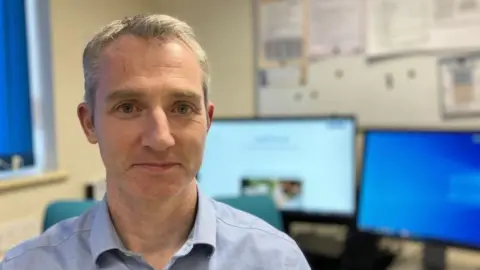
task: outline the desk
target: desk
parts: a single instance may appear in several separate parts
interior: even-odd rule
[[[398,242],[395,240],[390,239],[389,244],[400,243],[402,247],[400,252],[389,268],[389,270],[422,270],[423,251],[425,246],[423,243],[406,241]],[[480,263],[477,251],[466,250],[448,247],[447,250],[445,260],[446,266],[445,270],[480,270]]]
[[[395,263],[394,263],[387,269],[390,270],[438,270],[436,269],[424,269],[422,266],[420,261],[416,261],[412,260],[413,261],[406,261]],[[452,265],[448,265],[447,268],[441,270],[479,270],[479,268],[477,267],[472,266]]]

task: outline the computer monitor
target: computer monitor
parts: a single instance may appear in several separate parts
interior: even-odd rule
[[[267,118],[225,119],[215,119],[207,136],[204,158],[198,177],[200,189],[209,196],[215,198],[245,195],[256,195],[260,194],[271,195],[279,208],[285,212],[300,212],[310,214],[332,215],[353,218],[355,211],[355,144],[356,122],[353,117],[315,117],[310,118]]]
[[[429,244],[452,245],[476,248],[480,247],[480,182],[480,132],[429,130],[368,130],[365,135],[364,159],[362,177],[358,199],[356,223],[358,230],[384,235],[423,241]]]

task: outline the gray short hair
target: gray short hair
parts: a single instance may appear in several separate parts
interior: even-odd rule
[[[84,84],[85,90],[84,99],[87,104],[93,109],[95,102],[95,90],[97,86],[98,62],[100,55],[105,47],[123,35],[132,35],[147,39],[154,38],[162,40],[173,38],[179,39],[187,45],[196,55],[200,64],[203,74],[203,80],[202,87],[206,104],[208,100],[208,96],[210,79],[209,63],[205,52],[198,42],[192,28],[186,23],[171,16],[165,15],[151,14],[153,15],[139,15],[131,17],[127,17],[121,20],[116,20],[105,26],[89,41],[84,50],[83,55]]]

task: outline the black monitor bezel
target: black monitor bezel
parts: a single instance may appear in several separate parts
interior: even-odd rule
[[[359,180],[356,198],[357,197],[355,211],[356,209],[354,226],[357,231],[377,236],[395,239],[408,240],[414,242],[424,243],[436,246],[448,246],[468,249],[473,250],[480,250],[480,246],[470,245],[466,243],[458,242],[453,240],[439,239],[428,237],[424,237],[413,235],[404,236],[399,233],[392,233],[388,234],[379,232],[371,229],[363,229],[358,226],[359,221],[360,203],[362,195],[361,188],[362,190],[364,179],[364,170],[368,144],[368,134],[375,132],[397,132],[406,133],[410,132],[423,133],[433,133],[440,132],[443,134],[455,134],[476,133],[480,133],[480,129],[476,130],[476,129],[459,128],[455,129],[450,128],[430,127],[393,127],[381,128],[375,127],[369,128],[365,127],[359,130],[359,133],[363,135],[363,146],[362,161],[360,167]]]
[[[356,138],[358,127],[357,117],[352,114],[333,114],[331,115],[317,115],[269,116],[263,117],[257,116],[225,117],[213,118],[212,122],[228,122],[232,121],[239,122],[243,121],[247,122],[252,121],[301,121],[324,120],[349,120],[353,122],[354,126],[354,131],[352,152],[353,163],[353,179],[355,187],[357,183],[356,156],[357,141]],[[355,221],[356,209],[355,209],[357,200],[356,196],[358,192],[354,189],[353,191],[354,207],[352,214],[340,214],[332,213],[312,212],[285,210],[281,210],[282,215],[287,228],[289,223],[294,222],[305,222],[320,223],[346,225],[353,226]]]

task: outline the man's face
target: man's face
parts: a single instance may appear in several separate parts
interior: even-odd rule
[[[78,114],[87,137],[91,143],[98,143],[101,155],[106,168],[108,184],[123,193],[148,198],[166,198],[176,194],[193,182],[201,164],[206,136],[213,116],[214,104],[205,105],[202,87],[202,71],[195,54],[183,43],[178,40],[163,41],[142,39],[134,36],[126,35],[109,45],[103,52],[101,57],[93,112],[84,103],[78,107]]]

